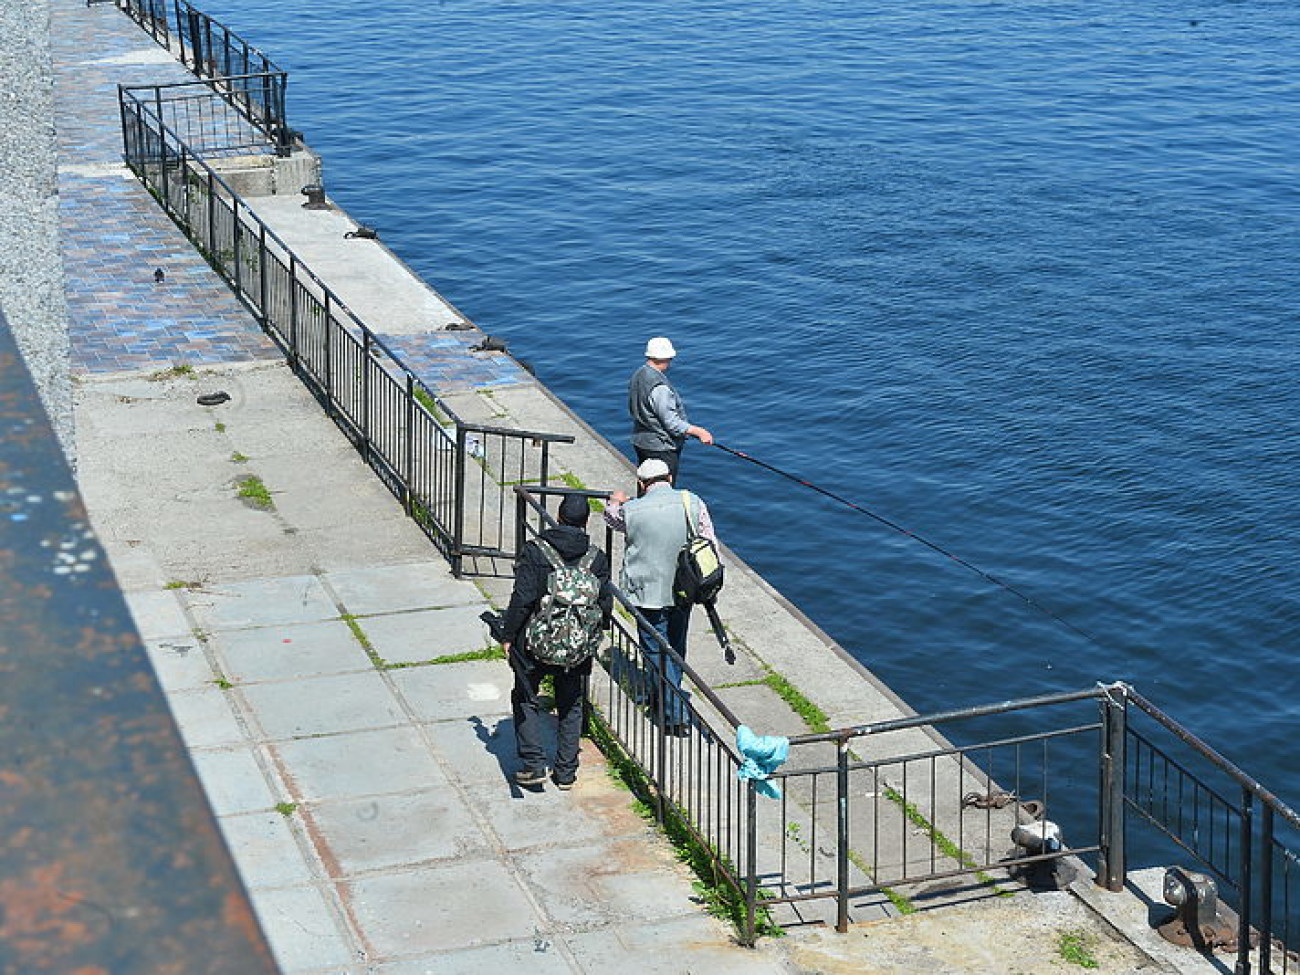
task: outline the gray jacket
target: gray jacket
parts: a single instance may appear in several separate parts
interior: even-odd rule
[[[683,403],[679,395],[663,373],[647,363],[635,372],[629,381],[628,394],[628,410],[633,422],[632,444],[637,448],[648,451],[679,451],[684,443],[689,424]]]
[[[688,537],[687,512],[682,500],[684,495],[689,505],[691,522],[697,534],[701,534],[701,516],[704,509],[703,501],[690,492],[665,487],[651,490],[643,497],[626,502],[622,507],[621,515],[626,534],[626,545],[620,579],[621,588],[633,604],[642,609],[666,608],[674,604],[673,588],[678,554]]]

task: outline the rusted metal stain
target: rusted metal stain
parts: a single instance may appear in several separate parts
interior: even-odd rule
[[[5,975],[45,973],[257,973],[277,971],[140,641],[121,592],[89,525],[81,499],[4,319],[0,313],[0,737],[0,968]]]

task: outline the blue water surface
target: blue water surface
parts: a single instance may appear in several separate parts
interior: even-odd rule
[[[672,371],[695,419],[727,444],[847,496],[1013,586],[1040,609],[909,537],[717,450],[688,447],[685,477],[709,501],[725,541],[920,711],[1127,679],[1295,802],[1293,741],[1300,732],[1297,394],[1300,250],[1299,5],[1268,0],[842,2],[838,0],[531,2],[460,0],[323,5],[296,0],[215,0],[203,6],[290,69],[290,117],[324,158],[327,190],[486,331],[503,336],[549,386],[613,442],[626,447],[624,385],[648,336],[667,333],[682,352]]]

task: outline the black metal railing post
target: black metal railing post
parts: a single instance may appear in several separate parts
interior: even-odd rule
[[[239,211],[240,203],[240,198],[236,196],[231,200],[232,224],[233,282],[236,293],[241,299],[245,296],[240,266],[241,262],[241,220]]]
[[[1125,752],[1127,732],[1127,701],[1125,684],[1115,684],[1102,688],[1100,703],[1102,723],[1101,739],[1099,808],[1099,850],[1096,883],[1110,891],[1122,891],[1126,880],[1124,791],[1125,787]]]
[[[1237,960],[1234,969],[1235,975],[1251,975],[1251,946],[1253,863],[1254,795],[1250,789],[1244,786],[1241,789],[1241,810],[1239,840],[1239,895]]]
[[[266,226],[259,221],[258,228],[258,267],[259,289],[259,311],[260,321],[264,329],[268,326],[269,319],[267,309],[268,293],[266,267],[267,269],[266,251]]]
[[[849,800],[848,796],[849,776],[849,747],[847,738],[843,738],[837,744],[836,786],[837,790],[837,840],[836,863],[837,868],[836,931],[845,934],[848,930],[849,884]]]
[[[756,920],[758,895],[757,842],[757,793],[752,780],[746,783],[746,850],[747,868],[745,872],[745,896],[746,902],[745,943],[752,947],[757,939]]]
[[[453,519],[450,558],[453,576],[460,579],[463,566],[463,549],[465,533],[466,484],[465,479],[467,448],[467,430],[458,420],[455,425],[454,482],[452,487],[453,507]]]
[[[326,401],[327,407],[332,415],[335,411],[335,405],[333,381],[333,344],[332,340],[333,320],[331,305],[331,294],[327,289],[323,296],[323,334],[324,360],[324,378]]]
[[[300,309],[298,295],[298,285],[297,262],[296,254],[290,250],[288,257],[289,322],[289,357],[291,368],[297,373],[300,368],[299,337],[298,322]]]
[[[413,516],[414,450],[414,425],[416,412],[415,407],[415,382],[414,377],[409,371],[405,373],[405,397],[404,401],[405,427],[403,467],[403,508],[408,517]]]
[[[1258,926],[1260,933],[1259,969],[1262,975],[1271,975],[1271,963],[1273,928],[1273,870],[1274,836],[1274,810],[1269,803],[1265,802],[1261,804],[1260,869],[1260,887],[1262,902],[1260,906],[1260,918]]]
[[[373,462],[374,451],[371,436],[372,415],[371,398],[371,373],[373,366],[372,334],[369,328],[362,328],[362,339],[361,412],[360,423],[363,446],[363,456],[368,464]]]
[[[655,710],[655,779],[658,786],[655,790],[655,801],[657,821],[662,824],[664,820],[664,804],[662,790],[667,780],[666,774],[668,729],[667,724],[669,683],[666,678],[667,641],[657,629],[652,628],[654,646],[653,651],[657,669],[654,686]]]

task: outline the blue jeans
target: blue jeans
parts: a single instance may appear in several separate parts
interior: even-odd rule
[[[685,660],[691,606],[673,606],[657,609],[639,608],[646,621],[652,626],[653,632],[638,622],[639,637],[651,673],[656,675],[662,659],[664,667],[664,682],[676,690],[667,694],[663,703],[665,725],[684,724],[688,720],[685,705],[688,694],[680,690],[682,678],[682,668],[672,656],[660,650],[661,643],[653,637],[656,632]]]

